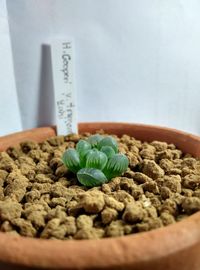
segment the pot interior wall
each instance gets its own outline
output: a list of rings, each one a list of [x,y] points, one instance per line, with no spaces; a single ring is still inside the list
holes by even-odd
[[[104,123],[99,122],[97,123],[79,123],[79,133],[88,132],[93,133],[100,129],[104,129],[107,133],[111,134],[115,134],[120,136],[126,134],[133,136],[138,139],[149,142],[155,140],[164,141],[168,143],[173,143],[180,149],[185,153],[189,153],[196,157],[200,157],[200,138],[194,135],[189,134],[184,132],[173,129],[155,126],[145,125],[139,124],[117,123]],[[43,127],[26,131],[5,136],[0,138],[0,151],[4,151],[6,149],[10,146],[14,146],[23,141],[28,140],[32,140],[40,142],[51,136],[55,136],[56,132],[54,127]]]

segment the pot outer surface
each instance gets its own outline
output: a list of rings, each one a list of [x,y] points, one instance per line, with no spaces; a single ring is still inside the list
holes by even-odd
[[[74,241],[46,240],[9,236],[0,232],[0,269],[10,270],[41,269],[82,269],[89,270],[96,269],[153,270],[200,270],[200,214],[199,212],[184,220],[169,226],[148,232],[116,238],[109,238],[98,240],[78,240]],[[128,134],[144,141],[158,140],[173,143],[185,153],[189,153],[195,156],[200,156],[200,138],[196,136],[172,129],[138,124],[114,123],[79,123],[79,132],[95,132],[96,130],[103,129],[108,133],[120,135],[124,134]],[[6,136],[0,138],[0,150],[3,151],[9,146],[13,146],[24,140],[34,140],[38,142],[55,135],[55,129],[52,127],[44,127],[31,130]]]

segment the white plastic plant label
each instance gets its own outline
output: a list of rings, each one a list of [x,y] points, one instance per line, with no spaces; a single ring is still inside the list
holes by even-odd
[[[52,66],[53,74],[54,91],[56,110],[56,115],[57,135],[65,135],[79,132],[78,131],[77,122],[77,114],[76,109],[77,111],[76,97],[74,83],[74,69],[73,65],[74,61],[73,46],[73,40],[54,40],[51,45]]]

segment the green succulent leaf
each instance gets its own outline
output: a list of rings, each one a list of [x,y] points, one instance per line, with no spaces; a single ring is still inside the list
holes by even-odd
[[[68,148],[70,149],[67,149],[64,153],[62,157],[62,160],[66,167],[71,171],[75,173],[81,168],[80,165],[80,160],[78,152],[74,149],[72,148]]]
[[[107,164],[103,171],[107,178],[110,179],[112,178],[120,175],[126,171],[128,167],[129,161],[128,163],[128,158],[123,154],[116,154],[109,159]]]
[[[89,151],[86,157],[86,167],[89,168],[94,168],[98,169],[103,170],[103,169],[105,166],[108,160],[107,156],[106,154],[102,152],[97,150],[98,149],[94,149],[91,151]]]
[[[94,153],[92,152],[96,149],[91,149],[86,151],[85,150],[84,156],[83,154],[80,158],[81,169],[82,168],[86,167],[87,156],[92,153]]]
[[[98,144],[103,138],[101,135],[97,134],[93,135],[92,135],[88,138],[87,142],[91,144],[92,147],[97,147]]]
[[[89,187],[93,187],[101,185],[106,182],[107,182],[107,179],[103,172],[101,170],[93,168],[84,168],[80,170],[79,170],[77,174],[77,177],[80,183],[85,186]]]
[[[112,157],[112,156],[116,154],[115,153],[114,149],[110,146],[104,146],[99,150],[102,152],[106,154],[108,158],[108,159]]]
[[[118,146],[116,141],[113,137],[109,136],[108,136],[106,137],[105,137],[99,142],[97,147],[99,148],[97,149],[100,149],[104,146],[108,146],[112,147],[116,154],[118,151]]]
[[[91,144],[84,140],[80,140],[76,145],[76,149],[80,156],[81,157],[83,157],[88,151],[89,150],[91,149]]]

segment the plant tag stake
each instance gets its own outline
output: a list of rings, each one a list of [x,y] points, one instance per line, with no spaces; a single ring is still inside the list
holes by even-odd
[[[56,115],[57,135],[66,135],[76,133],[78,133],[77,117],[76,112],[76,99],[73,76],[73,64],[74,60],[73,51],[73,41],[69,40],[64,41],[62,40],[54,40],[51,47],[52,67],[53,71],[54,93],[55,99]]]

